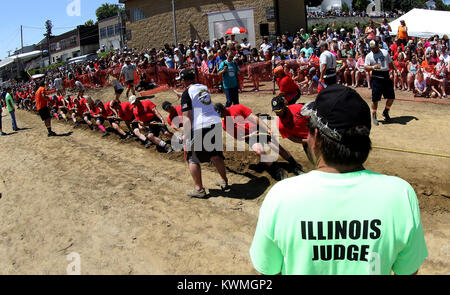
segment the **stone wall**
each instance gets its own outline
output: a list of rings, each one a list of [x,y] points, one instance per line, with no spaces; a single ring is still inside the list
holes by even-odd
[[[325,24],[332,25],[333,23],[338,26],[339,24],[350,23],[356,24],[358,22],[361,24],[365,23],[369,23],[371,19],[372,20],[376,22],[382,22],[383,18],[377,17],[330,17],[326,18],[308,18],[308,26],[310,27],[314,25]],[[388,23],[396,19],[394,18],[388,18]]]
[[[275,33],[276,29],[275,20],[267,20],[266,13],[266,8],[274,6],[274,0],[228,0],[224,1],[208,0],[177,0],[176,3],[177,36],[178,42],[186,42],[190,39],[209,40],[209,36],[208,13],[239,10],[244,9],[253,8],[256,44],[260,44],[262,40],[260,33],[260,23],[268,23],[270,32]],[[126,10],[130,10],[130,17],[133,18],[133,8],[140,8],[147,18],[137,21],[131,22],[127,22],[127,30],[131,30],[131,40],[128,41],[128,47],[139,48],[139,49],[152,47],[159,48],[165,43],[174,44],[173,21],[171,1],[165,0],[154,0],[150,1],[142,0],[129,0],[125,2],[126,6]],[[292,0],[281,0],[284,4],[279,8],[285,11],[285,18],[281,18],[282,30],[290,31],[292,26],[292,21],[295,17],[297,21],[295,28],[305,24],[304,1]],[[293,4],[289,6],[285,5],[289,2]]]

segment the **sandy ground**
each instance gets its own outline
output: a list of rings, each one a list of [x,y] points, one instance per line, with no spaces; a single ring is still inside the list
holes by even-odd
[[[65,274],[68,263],[65,256],[74,251],[81,255],[81,274],[255,274],[250,261],[248,251],[252,240],[260,206],[266,194],[274,182],[267,173],[252,170],[258,159],[250,152],[226,153],[229,177],[233,187],[229,194],[214,189],[213,182],[219,177],[209,165],[204,165],[203,178],[212,195],[208,200],[189,199],[184,193],[192,187],[192,182],[181,153],[167,155],[157,152],[155,148],[147,150],[134,141],[123,144],[115,135],[103,140],[100,135],[85,128],[73,130],[70,124],[54,122],[54,130],[61,134],[74,131],[66,136],[47,139],[45,127],[38,116],[19,110],[17,114],[19,127],[27,129],[0,139],[0,267],[0,274]],[[420,202],[421,213],[429,254],[419,274],[450,274],[450,181],[450,158],[382,150],[374,148],[365,168],[404,178],[414,186]],[[371,136],[375,146],[396,148],[440,154],[449,154],[450,138],[450,105],[397,101],[391,111],[395,124],[382,124],[374,129]],[[254,113],[270,114],[271,92],[262,92],[257,95],[250,93],[241,94],[241,103],[253,108]],[[307,169],[311,169],[301,147],[283,139],[281,142]],[[155,101],[159,107],[165,99],[176,103],[177,97],[170,91],[158,94]],[[89,91],[92,96],[106,100],[112,97],[112,89]],[[10,133],[9,115],[3,114],[4,131]],[[224,95],[213,95],[214,102],[225,101]],[[368,89],[359,89],[364,98],[370,98]],[[412,94],[399,92],[399,98],[410,98]],[[314,97],[304,97],[301,101],[309,101]]]

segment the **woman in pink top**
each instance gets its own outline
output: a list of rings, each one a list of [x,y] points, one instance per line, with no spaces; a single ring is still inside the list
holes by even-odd
[[[376,30],[375,30],[373,21],[370,21],[370,23],[368,27],[367,28],[366,27],[365,34],[367,34],[367,39],[370,40],[376,40]]]
[[[356,83],[355,88],[357,88],[360,84],[360,80],[361,82],[364,78],[365,77],[367,81],[368,84],[368,88],[371,89],[370,81],[370,77],[369,72],[368,73],[365,69],[365,62],[366,54],[364,51],[359,57],[356,64],[356,72],[355,77]]]

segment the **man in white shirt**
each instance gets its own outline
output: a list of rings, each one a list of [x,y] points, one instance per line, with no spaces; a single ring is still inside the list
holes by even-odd
[[[243,41],[244,42],[240,45],[243,50],[243,54],[246,56],[248,56],[250,54],[251,50],[251,45],[248,41],[247,38],[244,38]]]
[[[215,111],[208,88],[204,85],[199,84],[195,84],[195,71],[184,68],[177,79],[182,81],[183,86],[187,88],[182,95],[181,101],[183,116],[183,140],[185,147],[187,164],[195,185],[195,189],[187,193],[188,197],[201,198],[205,198],[208,196],[202,182],[201,163],[213,162],[222,179],[215,184],[223,190],[228,189],[228,180],[224,160],[223,151],[222,120],[219,114]]]
[[[131,63],[131,60],[128,56],[125,60],[125,64],[122,68],[119,80],[120,81],[124,76],[127,87],[127,89],[126,96],[129,97],[129,93],[131,89],[132,95],[135,95],[134,80],[136,71],[138,75],[140,74],[139,70],[136,65]]]
[[[271,43],[270,44],[267,37],[263,39],[263,44],[261,44],[260,49],[263,50],[263,51],[265,55],[269,49],[272,48],[273,50],[273,47]]]
[[[371,82],[372,88],[372,120],[374,125],[378,127],[377,113],[378,103],[383,95],[387,100],[385,110],[383,111],[383,115],[388,122],[390,119],[389,111],[395,100],[395,94],[393,81],[389,78],[389,65],[391,65],[396,70],[397,70],[388,51],[384,49],[380,49],[379,44],[373,40],[370,43],[371,52],[366,56],[365,65],[365,71],[372,71],[372,78]]]
[[[328,45],[325,41],[320,44],[320,49],[321,53],[320,58],[320,82],[323,83],[328,86],[334,84],[336,84],[336,67],[337,65],[336,56],[329,51],[328,49]]]

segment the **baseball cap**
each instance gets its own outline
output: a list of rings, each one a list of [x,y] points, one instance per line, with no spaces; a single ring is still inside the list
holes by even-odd
[[[135,104],[136,100],[137,102],[137,97],[134,95],[133,95],[129,97],[129,101],[132,105]]]
[[[305,105],[302,109],[301,114],[309,117],[323,134],[339,142],[343,142],[343,135],[346,130],[358,126],[364,126],[371,130],[371,120],[370,109],[368,105],[356,91],[346,86],[334,84],[326,88],[319,93],[316,100]]]
[[[170,106],[172,106],[172,104],[170,102],[166,101],[164,102],[163,102],[162,106],[163,110],[167,111]]]
[[[271,103],[272,105],[272,111],[278,111],[283,109],[285,105],[285,99],[283,97],[279,96],[273,98]]]
[[[274,70],[274,72],[273,70],[274,75],[279,75],[284,73],[284,69],[283,66],[277,66]]]
[[[181,70],[179,75],[176,79],[177,81],[182,80],[195,80],[195,74],[194,70],[186,69],[182,69],[184,70]]]

